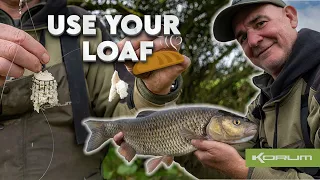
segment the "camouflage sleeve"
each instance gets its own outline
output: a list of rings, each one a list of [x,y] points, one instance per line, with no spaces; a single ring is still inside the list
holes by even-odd
[[[294,169],[289,169],[288,171],[284,171],[278,170],[271,168],[256,167],[252,168],[249,168],[249,171],[247,179],[312,179],[314,178],[304,173],[300,173],[298,172]],[[250,105],[248,107],[248,112],[247,116],[251,121],[258,122],[258,120],[254,118],[254,117],[252,114],[253,109],[258,105],[259,99],[259,95],[254,102]]]
[[[177,85],[176,89],[175,89],[167,95],[158,95],[154,94],[148,90],[146,86],[141,79],[137,78],[134,82],[134,86],[132,91],[130,91],[125,103],[118,103],[114,112],[113,111],[113,116],[117,116],[128,115],[124,112],[131,112],[129,113],[134,114],[139,110],[145,108],[159,108],[175,104],[181,92],[182,82],[182,78],[183,77],[179,76],[176,81]]]
[[[309,175],[304,173],[300,173],[293,169],[289,169],[288,171],[274,170],[276,169],[268,168],[257,167],[255,168],[250,168],[248,176],[248,179],[314,179],[313,177]]]
[[[139,109],[144,108],[153,108],[162,107],[168,104],[175,103],[179,96],[181,91],[182,82],[182,78],[180,76],[177,80],[177,88],[167,95],[156,95],[150,92],[146,87],[141,79],[135,79],[125,68],[123,64],[117,63],[109,63],[97,62],[95,63],[84,63],[84,69],[86,77],[87,83],[88,94],[90,99],[91,105],[91,109],[93,110],[93,114],[98,117],[128,116],[134,115]],[[108,101],[110,88],[111,88],[111,78],[116,68],[119,73],[120,78],[129,84],[129,94],[125,100],[120,101],[119,95],[110,102]],[[90,42],[90,54],[96,54],[96,49],[100,42],[108,40],[112,40],[111,39],[105,28],[99,23],[100,28],[97,29],[97,33],[95,37],[81,37],[80,42],[85,40]],[[118,68],[123,70],[119,72]]]
[[[200,179],[227,179],[232,178],[227,175],[229,174],[224,174],[215,169],[204,167],[201,163],[196,157],[193,153],[191,153],[184,156],[176,157],[173,159],[178,163],[188,172],[192,175]],[[245,153],[245,149],[248,148],[252,148],[255,144],[251,141],[248,142],[235,145],[232,145],[239,153],[244,159]]]

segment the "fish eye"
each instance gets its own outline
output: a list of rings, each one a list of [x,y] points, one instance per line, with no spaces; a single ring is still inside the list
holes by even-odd
[[[240,125],[241,124],[240,120],[236,119],[238,120],[233,120],[233,124],[236,125]]]

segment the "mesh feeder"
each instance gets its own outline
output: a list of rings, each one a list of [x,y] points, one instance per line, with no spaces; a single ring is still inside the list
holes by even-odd
[[[45,72],[41,72],[34,74],[33,81],[32,90],[32,94],[30,98],[33,102],[34,110],[38,112],[39,114],[39,111],[42,106],[47,104],[51,106],[55,106],[58,105],[58,100],[57,83],[52,74],[47,71],[43,71]]]

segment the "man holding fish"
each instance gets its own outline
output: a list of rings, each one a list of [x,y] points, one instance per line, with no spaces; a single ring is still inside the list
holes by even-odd
[[[253,83],[260,89],[260,93],[248,108],[247,118],[251,121],[259,124],[258,133],[251,141],[231,146],[222,142],[203,140],[196,137],[190,142],[197,150],[192,154],[176,157],[175,160],[189,172],[199,178],[210,178],[273,179],[305,179],[320,178],[320,172],[318,167],[310,168],[300,168],[296,167],[286,168],[263,168],[259,167],[251,168],[246,167],[244,156],[245,148],[320,148],[320,102],[320,69],[320,33],[309,29],[303,29],[297,32],[296,28],[298,24],[297,12],[295,8],[287,5],[281,0],[233,0],[231,6],[220,12],[214,21],[213,30],[214,35],[217,40],[223,42],[235,40],[240,44],[245,54],[254,65],[263,69],[264,73],[253,78]],[[123,141],[123,133],[119,133],[113,139],[120,145]]]

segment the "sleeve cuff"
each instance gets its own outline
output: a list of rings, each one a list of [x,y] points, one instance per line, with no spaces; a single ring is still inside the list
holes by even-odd
[[[298,172],[294,169],[289,169],[284,171],[266,167],[256,167],[254,168],[249,168],[248,177],[248,179],[313,179],[313,177],[305,173],[300,173]]]
[[[281,178],[281,175],[279,175],[285,173],[271,168],[261,167],[256,167],[254,168],[249,168],[248,177],[248,179],[268,179],[272,178],[273,179],[278,178],[276,179]]]
[[[254,167],[250,167],[248,173],[247,179],[252,179],[252,174],[254,170]]]
[[[181,92],[182,84],[182,79],[181,74],[176,80],[177,83],[177,87],[167,95],[157,95],[152,93],[146,86],[143,81],[139,78],[136,79],[133,94],[133,101],[136,108],[151,107],[160,107],[165,105],[166,104],[174,103],[178,98]]]

